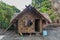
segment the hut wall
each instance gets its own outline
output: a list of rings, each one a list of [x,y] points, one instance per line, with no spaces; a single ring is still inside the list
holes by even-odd
[[[25,13],[25,15],[23,15],[20,19],[19,17],[18,24],[18,32],[21,33],[34,33],[35,31],[35,19],[39,19],[39,17],[34,15],[35,14],[29,13]],[[27,21],[30,20],[32,21],[32,25],[30,26],[25,26],[25,21]]]

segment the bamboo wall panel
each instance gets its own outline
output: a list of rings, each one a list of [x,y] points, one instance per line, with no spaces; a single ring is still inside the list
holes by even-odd
[[[23,17],[19,19],[18,24],[18,30],[19,34],[20,32],[25,33],[31,33],[35,32],[35,19],[39,19],[40,18],[30,13],[25,13],[27,14],[23,15]],[[29,27],[24,25],[25,20],[31,20],[33,24]]]

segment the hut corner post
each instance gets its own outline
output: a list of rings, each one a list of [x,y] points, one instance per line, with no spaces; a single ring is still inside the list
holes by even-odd
[[[40,18],[40,33],[42,33],[43,28],[42,24],[42,20]]]

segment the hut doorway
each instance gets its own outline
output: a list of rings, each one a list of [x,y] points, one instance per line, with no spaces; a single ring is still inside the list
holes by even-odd
[[[35,19],[35,31],[38,32],[39,32],[39,19]]]

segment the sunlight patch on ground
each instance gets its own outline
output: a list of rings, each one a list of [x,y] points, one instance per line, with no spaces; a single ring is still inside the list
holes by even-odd
[[[0,40],[4,38],[6,36],[4,35],[0,35]]]

